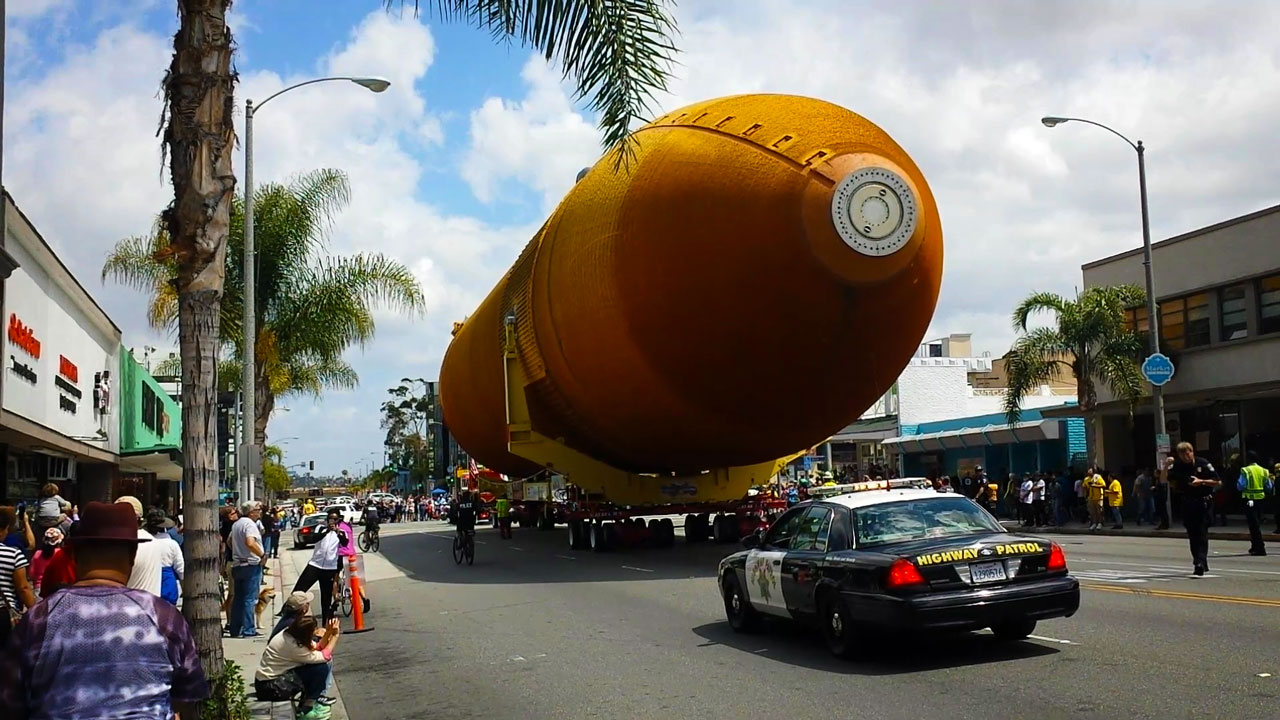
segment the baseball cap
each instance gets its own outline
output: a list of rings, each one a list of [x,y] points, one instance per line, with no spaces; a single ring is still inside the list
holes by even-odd
[[[137,518],[143,518],[143,507],[140,501],[136,497],[127,495],[116,498],[115,502],[129,504],[133,509]]]
[[[300,611],[303,607],[308,606],[312,603],[314,597],[312,592],[298,591],[293,591],[285,601],[285,608],[296,612]]]

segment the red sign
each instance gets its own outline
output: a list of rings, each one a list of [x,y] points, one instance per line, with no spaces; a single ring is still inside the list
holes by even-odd
[[[59,374],[71,381],[73,383],[78,383],[78,370],[77,366],[64,356],[59,356]]]
[[[40,358],[41,345],[31,329],[20,321],[15,314],[11,314],[7,332],[9,340],[35,358]]]

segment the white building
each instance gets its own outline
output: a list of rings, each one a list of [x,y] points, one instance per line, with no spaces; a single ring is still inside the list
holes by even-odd
[[[5,324],[3,397],[0,403],[0,452],[3,456],[0,496],[10,502],[35,499],[42,484],[56,481],[68,498],[108,500],[119,467],[119,420],[114,387],[118,374],[121,331],[77,281],[6,193],[5,249],[17,265],[6,281],[3,314]]]
[[[882,444],[884,440],[912,433],[922,424],[1002,413],[1005,395],[1003,361],[991,357],[989,353],[974,357],[970,334],[953,334],[948,337],[925,341],[900,374],[897,383],[857,420],[832,437],[830,443],[830,459],[835,466],[856,465],[863,469],[872,464],[888,467],[898,467],[896,446]],[[1060,382],[1052,386],[1044,386],[1023,400],[1022,407],[1027,410],[1064,405],[1076,400],[1074,388]]]

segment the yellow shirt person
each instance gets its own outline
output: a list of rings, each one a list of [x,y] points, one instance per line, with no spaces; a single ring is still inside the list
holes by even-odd
[[[1116,508],[1123,506],[1123,491],[1119,479],[1113,477],[1106,491],[1107,504],[1111,507]]]
[[[1091,504],[1095,503],[1100,504],[1103,499],[1107,484],[1101,475],[1094,474],[1085,481],[1085,485],[1088,499]]]

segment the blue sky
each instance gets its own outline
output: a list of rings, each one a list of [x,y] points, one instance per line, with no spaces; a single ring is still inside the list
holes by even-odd
[[[784,92],[821,97],[859,112],[888,131],[920,164],[939,202],[947,245],[943,290],[931,333],[972,332],[976,347],[999,354],[1010,346],[1009,308],[1033,289],[1070,293],[1080,282],[1080,264],[1140,242],[1133,154],[1118,140],[1077,125],[1047,131],[1037,120],[1046,113],[1091,116],[1147,141],[1153,232],[1161,238],[1277,203],[1280,165],[1258,161],[1258,148],[1273,147],[1274,118],[1280,114],[1280,52],[1269,29],[1280,26],[1280,5],[1242,1],[1226,14],[1209,2],[1017,2],[884,4],[857,0],[812,0],[807,2],[688,0],[677,9],[682,54],[669,92],[659,95],[657,113],[714,96],[745,92]],[[425,318],[379,314],[378,340],[347,355],[363,379],[359,391],[328,393],[321,403],[296,397],[272,420],[270,435],[283,440],[291,463],[314,459],[320,472],[356,471],[381,454],[377,410],[386,389],[404,376],[435,379],[452,323],[472,310],[599,148],[599,134],[554,70],[522,48],[494,45],[487,32],[383,11],[381,0],[238,0],[230,23],[238,43],[238,106],[301,80],[328,74],[385,75],[393,87],[380,96],[340,83],[304,88],[274,101],[256,117],[256,170],[260,183],[323,167],[342,168],[351,178],[354,199],[329,236],[333,253],[382,252],[407,264],[421,280],[429,305]],[[173,0],[9,0],[4,182],[21,207],[123,330],[128,347],[172,347],[174,339],[147,328],[138,292],[98,281],[102,259],[119,237],[143,233],[170,196],[155,135],[162,105],[157,93],[177,21]]]

